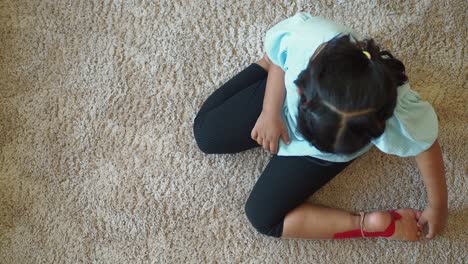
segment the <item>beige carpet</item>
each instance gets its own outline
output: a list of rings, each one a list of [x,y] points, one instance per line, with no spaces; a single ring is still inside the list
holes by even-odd
[[[286,1],[92,0],[87,1],[1,0],[0,9],[0,263],[466,263],[468,235],[467,134],[467,2],[463,0],[361,1]],[[204,100],[223,82],[261,56],[265,31],[277,22],[298,11],[310,11],[349,25],[361,34],[373,37],[405,62],[414,89],[433,104],[440,118],[440,141],[443,147],[449,193],[450,214],[446,232],[432,241],[408,243],[379,240],[317,241],[275,239],[259,235],[249,224],[244,214],[244,204],[256,180],[269,160],[270,154],[258,149],[234,155],[205,155],[197,149],[192,133],[193,118]],[[404,207],[425,208],[426,202],[425,189],[414,160],[387,156],[373,149],[310,199],[315,202],[350,210],[368,210]]]

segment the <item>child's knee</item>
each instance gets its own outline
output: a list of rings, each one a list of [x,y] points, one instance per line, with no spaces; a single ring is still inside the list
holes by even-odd
[[[195,140],[199,149],[203,152],[207,154],[212,154],[213,152],[213,145],[208,136],[207,133],[202,125],[203,124],[202,120],[203,119],[198,116],[197,116],[194,121],[193,128],[193,132]]]
[[[245,206],[245,212],[247,217],[249,221],[256,230],[261,234],[278,238],[281,237],[283,225],[283,220],[279,221],[262,213],[263,210],[256,210],[256,207],[253,206],[253,203],[248,201]]]

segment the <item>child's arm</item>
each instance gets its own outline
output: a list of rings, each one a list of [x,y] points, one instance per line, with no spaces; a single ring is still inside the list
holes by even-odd
[[[269,65],[268,68],[268,74],[263,103],[263,109],[251,133],[251,137],[266,150],[276,154],[278,151],[278,143],[279,137],[282,137],[285,143],[289,143],[289,139],[287,130],[281,116],[281,111],[286,93],[285,89],[284,78],[285,73],[282,68],[274,64],[269,60],[267,55],[265,54],[265,59]]]
[[[265,111],[275,115],[279,115],[281,111],[283,104],[285,96],[285,84],[284,77],[285,73],[282,68],[274,64],[269,60],[267,55],[265,53],[265,58],[269,64],[269,68],[266,87],[263,104],[263,111]]]
[[[418,223],[421,227],[428,222],[429,230],[427,237],[425,238],[432,238],[444,228],[446,221],[448,211],[447,190],[444,172],[444,167],[441,150],[437,139],[434,144],[427,150],[416,156],[416,160],[425,185],[428,198],[428,205],[419,219]]]

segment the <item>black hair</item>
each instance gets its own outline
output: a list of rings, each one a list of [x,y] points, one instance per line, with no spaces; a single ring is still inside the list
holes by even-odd
[[[349,35],[338,35],[326,43],[322,50],[311,58],[306,69],[302,71],[294,82],[300,90],[301,95],[298,112],[298,128],[304,138],[321,151],[340,154],[351,154],[366,146],[373,138],[377,138],[384,132],[386,120],[392,116],[396,104],[397,94],[397,87],[408,81],[404,65],[388,51],[381,51],[373,39],[368,39],[357,41]],[[370,53],[370,60],[366,55],[363,51]]]

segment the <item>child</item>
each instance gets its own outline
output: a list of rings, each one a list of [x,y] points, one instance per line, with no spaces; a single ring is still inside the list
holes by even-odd
[[[266,54],[262,59],[249,66],[214,92],[202,106],[194,121],[194,135],[199,148],[206,153],[235,153],[260,146],[274,154],[252,190],[245,207],[248,219],[260,233],[275,237],[317,239],[330,239],[368,237],[383,237],[400,240],[418,240],[426,223],[429,229],[426,238],[432,238],[443,229],[447,215],[447,193],[441,151],[437,140],[438,122],[435,112],[429,103],[422,101],[417,93],[410,89],[403,64],[387,51],[381,51],[372,39],[362,40],[348,28],[321,17],[314,17],[306,13],[299,13],[275,25],[267,32],[265,42]],[[329,181],[359,156],[369,150],[374,145],[383,152],[404,157],[411,156],[415,157],[428,193],[428,206],[423,212],[408,208],[385,211],[355,213],[316,205],[305,201],[308,197]]]

